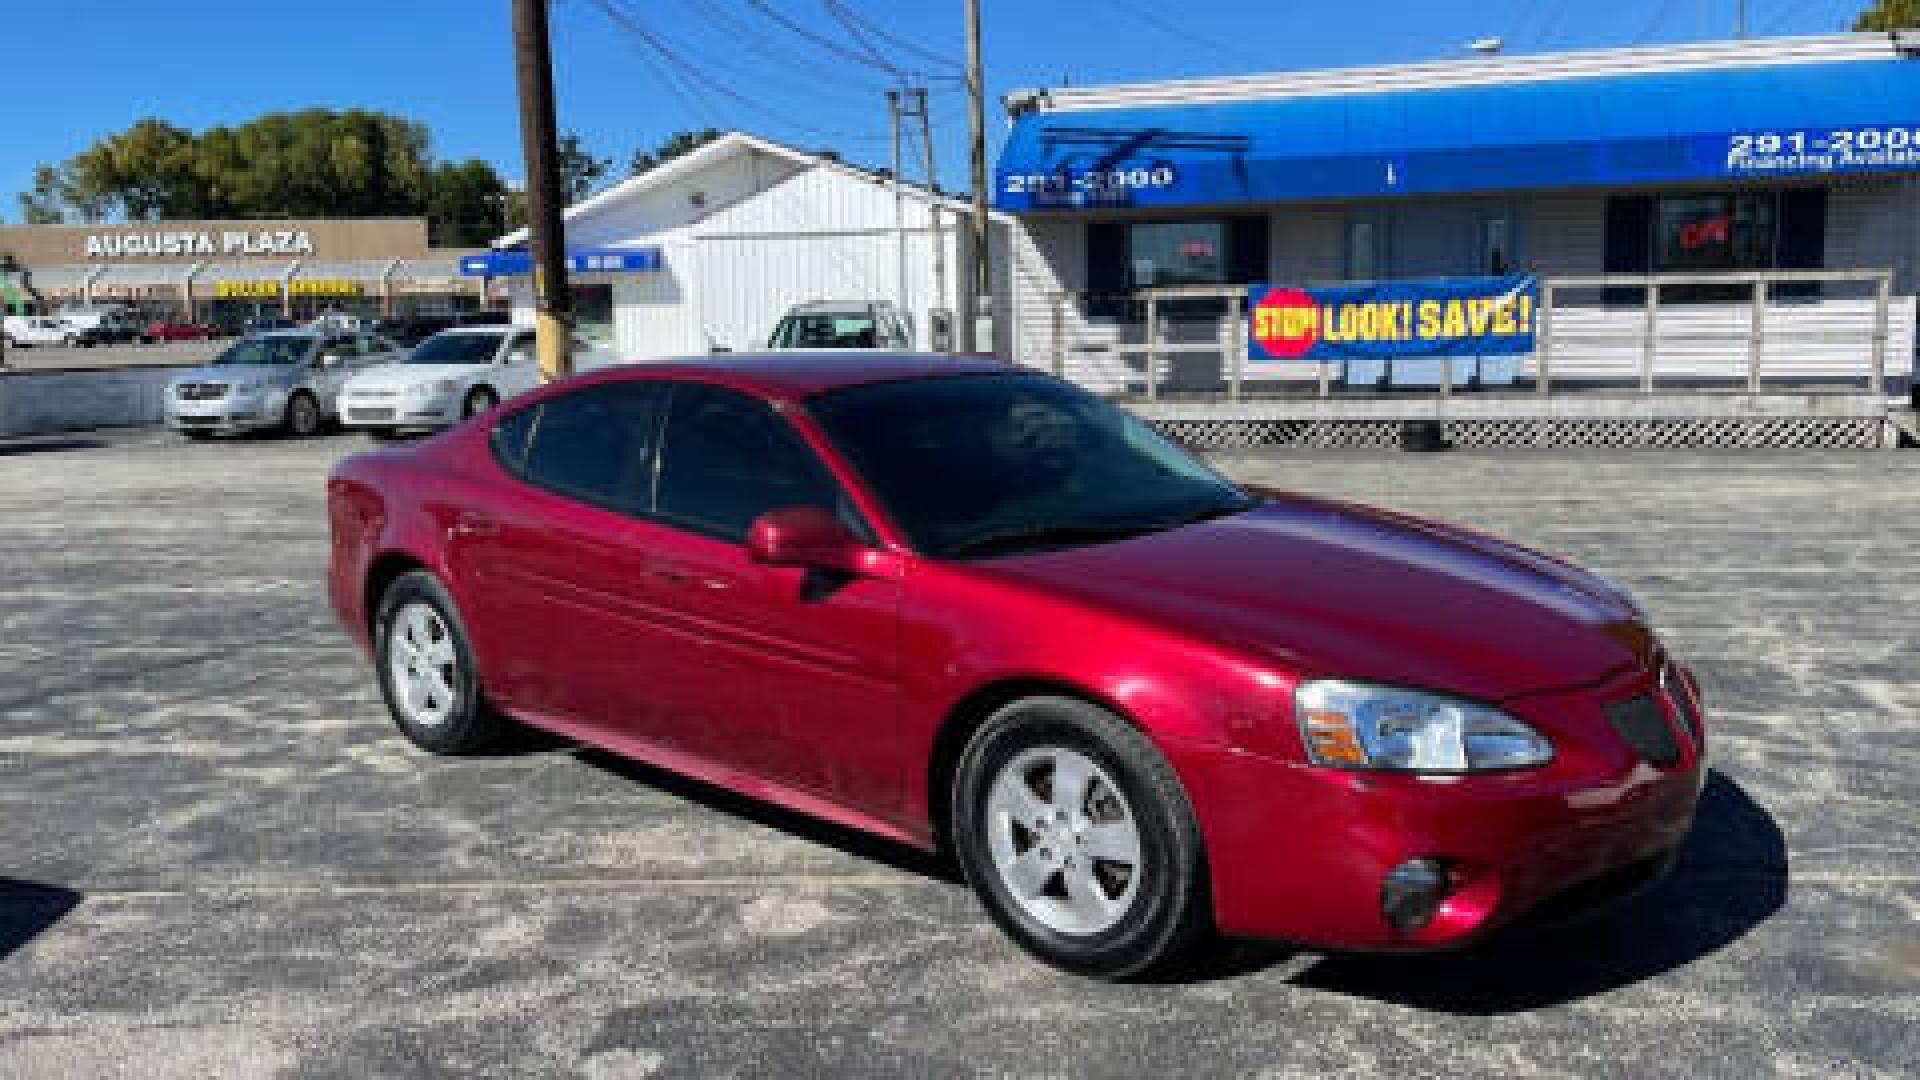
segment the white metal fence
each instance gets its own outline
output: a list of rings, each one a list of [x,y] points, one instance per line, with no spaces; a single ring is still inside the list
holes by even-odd
[[[1356,379],[1352,368],[1337,362],[1305,362],[1250,370],[1246,362],[1245,289],[1236,287],[1173,287],[1118,294],[1055,293],[1047,340],[1026,351],[1026,360],[1100,392],[1146,399],[1258,399],[1295,396],[1332,397],[1425,388],[1440,396],[1463,390],[1517,389],[1545,395],[1596,388],[1634,389],[1645,393],[1718,390],[1883,393],[1910,386],[1914,370],[1915,298],[1893,295],[1890,270],[1806,271],[1544,278],[1540,283],[1542,313],[1534,353],[1505,363],[1469,356],[1395,362],[1418,376]]]

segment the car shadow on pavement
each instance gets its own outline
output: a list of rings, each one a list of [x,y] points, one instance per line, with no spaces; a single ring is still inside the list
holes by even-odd
[[[962,882],[957,868],[948,860],[867,832],[846,827],[734,793],[682,775],[630,760],[600,749],[583,747],[573,755],[581,762],[636,783],[711,809],[888,867],[953,884]]]
[[[85,438],[34,438],[30,437],[16,440],[8,439],[0,440],[0,457],[88,449],[97,449],[108,445],[100,440]]]
[[[39,884],[0,877],[0,961],[4,961],[13,953],[59,922],[81,902],[81,893],[62,887]]]
[[[1548,926],[1511,929],[1461,952],[1424,956],[1330,954],[1292,980],[1295,985],[1452,1014],[1497,1015],[1554,1006],[1625,986],[1676,969],[1731,944],[1781,909],[1787,896],[1789,875],[1785,838],[1772,816],[1731,779],[1716,771],[1710,775],[1690,834],[1671,873],[1645,893],[1581,920]]]

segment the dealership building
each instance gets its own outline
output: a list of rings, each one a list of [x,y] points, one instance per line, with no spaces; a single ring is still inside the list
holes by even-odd
[[[225,323],[261,313],[306,317],[329,310],[368,315],[472,308],[505,298],[493,281],[461,275],[458,260],[471,251],[431,248],[424,217],[350,219],[173,221],[108,224],[0,226],[0,305],[17,312],[119,303],[156,316]]]
[[[1108,390],[1139,392],[1157,362],[1165,388],[1222,390],[1243,347],[1245,287],[1536,274],[1557,378],[1664,387],[1675,380],[1866,379],[1881,364],[1887,393],[1901,396],[1913,369],[1914,298],[1920,267],[1920,39],[1875,33],[1564,53],[1020,92],[1006,99],[1013,129],[997,165],[995,206],[1018,221],[1010,254],[1014,356]],[[1267,372],[1274,394],[1290,379],[1316,384],[1322,396],[1377,383],[1381,369],[1311,365]],[[1533,357],[1520,362],[1517,381],[1539,377]]]

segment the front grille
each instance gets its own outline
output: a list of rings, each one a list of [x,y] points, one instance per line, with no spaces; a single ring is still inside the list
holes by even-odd
[[[205,416],[180,416],[175,419],[182,426],[212,426],[218,423],[218,418]]]
[[[1660,768],[1671,767],[1679,761],[1680,751],[1672,729],[1658,701],[1652,695],[1641,695],[1628,701],[1606,706],[1605,712],[1612,726],[1642,759]]]
[[[386,389],[356,389],[353,393],[353,397],[359,399],[385,400],[399,396],[399,391]]]
[[[1682,721],[1689,739],[1697,746],[1701,741],[1701,726],[1698,704],[1677,670],[1670,664],[1662,668],[1660,679],[1662,692],[1667,698]]]
[[[387,422],[394,419],[396,411],[391,408],[380,408],[376,409],[350,409],[347,414],[349,423]]]
[[[230,389],[227,383],[189,382],[180,384],[177,388],[178,397],[182,400],[218,400],[224,398]]]

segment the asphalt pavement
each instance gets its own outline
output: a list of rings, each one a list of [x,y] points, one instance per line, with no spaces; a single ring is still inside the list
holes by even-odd
[[[1258,1076],[1912,1076],[1920,1051],[1920,574],[1920,454],[1779,452],[1291,453],[1228,462],[1239,475],[1450,519],[1574,557],[1637,589],[1674,647],[1702,673],[1714,716],[1716,769],[1696,832],[1673,876],[1649,895],[1594,921],[1433,958],[1369,958],[1224,948],[1169,982],[1113,987],[1042,969],[1006,942],[940,864],[595,752],[536,740],[489,758],[444,761],[416,752],[391,729],[367,666],[333,623],[323,598],[323,473],[358,437],[186,444],[152,433],[0,441],[0,1077],[849,1075]]]

